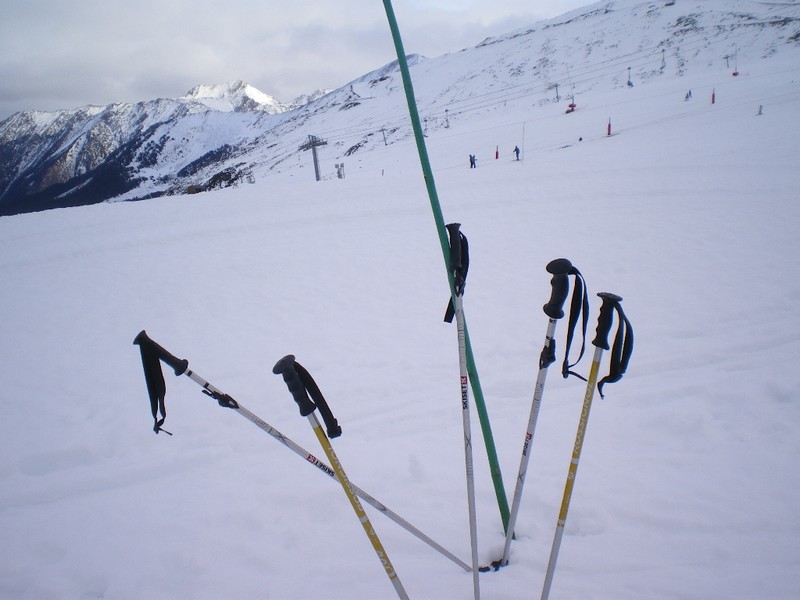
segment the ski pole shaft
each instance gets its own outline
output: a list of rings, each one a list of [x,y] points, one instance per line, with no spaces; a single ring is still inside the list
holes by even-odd
[[[595,351],[589,375],[571,462],[569,468],[554,538],[549,559],[541,599],[547,600],[550,590],[563,535],[580,457],[586,427],[590,411],[594,388],[597,382],[597,375],[603,349],[598,347]]]
[[[317,406],[308,396],[306,392],[307,385],[302,381],[293,355],[287,355],[276,363],[272,372],[282,376],[299,407],[302,416],[306,416],[337,476],[338,480],[396,592],[400,600],[408,600],[408,596],[391,562],[385,549],[360,502],[354,493],[346,474],[327,436],[321,426],[313,409],[318,407],[322,413],[324,400],[320,395],[315,399]]]
[[[564,316],[563,308],[568,292],[568,274],[573,267],[568,259],[557,259],[548,263],[546,270],[552,274],[551,283],[551,297],[542,309],[549,318],[544,345],[540,355],[539,366],[528,423],[523,444],[519,468],[506,535],[503,553],[499,566],[505,566],[509,560],[511,542],[513,538],[516,522],[520,508],[534,434],[536,427],[549,365],[555,360],[555,343],[554,338],[557,320]]]
[[[467,239],[460,231],[460,223],[451,223],[446,226],[449,236],[449,255],[448,266],[453,276],[454,284],[454,294],[451,299],[454,316],[456,317],[457,329],[462,417],[464,440],[465,464],[472,565],[474,598],[479,600],[480,594],[477,534],[477,522],[475,502],[474,470],[472,444],[468,376],[465,337],[465,323],[463,307],[463,298],[469,262],[469,252]],[[452,317],[448,308],[448,312],[445,317],[446,322]]]
[[[351,485],[343,468],[315,414],[311,412],[307,417],[328,459],[337,475],[338,480],[381,563],[399,598],[405,600],[409,598],[377,534],[360,502],[352,490]]]
[[[608,337],[615,307],[621,301],[621,297],[608,293],[599,293],[602,300],[595,338],[592,343],[595,349],[586,388],[576,436],[556,527],[556,530],[544,582],[541,600],[548,600],[568,513],[582,450],[593,397],[598,378],[599,368],[604,349],[608,349]]]
[[[541,367],[538,373],[529,418],[522,449],[516,485],[513,497],[508,528],[506,534],[503,552],[500,565],[504,566],[508,563],[510,555],[510,548],[520,508],[530,455],[547,375],[547,367]],[[549,319],[546,335],[545,349],[552,343],[557,321],[553,319]]]
[[[466,571],[470,570],[469,565],[449,551],[405,519],[356,485],[351,482],[354,493],[378,511],[386,516],[391,520]],[[339,481],[337,474],[331,467],[265,421],[237,402],[237,406],[234,410],[313,466],[333,479]],[[228,396],[191,370],[187,370],[185,374],[196,383],[208,391],[211,396],[216,398]]]
[[[455,306],[459,346],[460,387],[461,391],[462,417],[464,436],[465,466],[467,487],[469,524],[473,582],[473,593],[476,600],[480,599],[479,569],[476,510],[472,440],[469,405],[469,396],[468,377],[466,367],[466,356],[464,338],[463,299],[460,295],[456,297]]]

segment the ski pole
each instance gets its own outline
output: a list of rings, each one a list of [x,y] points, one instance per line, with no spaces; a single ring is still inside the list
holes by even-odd
[[[396,17],[390,0],[384,0],[384,6],[394,43],[403,82],[410,118],[424,178],[446,268],[451,295],[455,296],[455,285],[452,272],[449,267],[449,256],[450,252],[445,225],[427,150],[408,65]],[[464,338],[468,373],[481,428],[492,480],[503,527],[507,529],[509,510],[489,417],[473,354],[468,328],[465,320],[464,327]]]
[[[203,393],[215,399],[222,407],[231,408],[299,456],[306,462],[316,467],[323,473],[338,481],[338,477],[332,468],[266,422],[251,412],[231,397],[218,389],[188,368],[188,361],[177,358],[147,336],[144,330],[137,335],[134,344],[140,346],[143,356],[147,355],[155,358],[155,362],[149,361],[150,368],[145,368],[146,378],[151,379],[160,377],[163,384],[163,378],[158,361],[162,360],[175,370],[175,374],[179,376],[184,374],[203,388]],[[463,569],[469,572],[470,568],[466,563],[393,511],[351,482],[354,493],[378,511]],[[163,393],[155,397],[157,408],[159,399],[163,413]],[[156,419],[157,425],[160,429],[159,419]]]
[[[549,366],[556,360],[556,346],[554,338],[557,320],[564,316],[563,306],[569,291],[569,275],[576,276],[570,320],[570,334],[577,320],[578,313],[582,311],[586,314],[582,301],[587,304],[585,284],[580,273],[567,258],[552,260],[546,267],[547,272],[551,274],[551,296],[547,304],[543,305],[543,311],[548,317],[548,323],[544,345],[539,358],[539,369],[534,389],[531,409],[522,448],[520,463],[512,504],[502,557],[499,561],[492,564],[495,570],[508,564],[511,544],[514,534],[514,530],[520,507],[531,450]],[[569,343],[566,349],[565,356],[569,355]]]
[[[448,306],[444,321],[451,322],[454,315],[456,319],[459,357],[461,400],[464,437],[465,463],[467,490],[474,596],[476,600],[480,597],[476,511],[475,497],[474,474],[469,401],[468,375],[466,361],[463,296],[469,260],[467,239],[459,229],[460,223],[451,223],[446,226],[450,237],[450,258],[449,263],[455,283],[455,297]]]
[[[622,298],[612,293],[602,292],[597,294],[602,300],[595,337],[592,343],[595,347],[594,355],[589,374],[572,456],[570,463],[553,543],[545,577],[541,600],[547,600],[550,590],[565,526],[589,417],[594,391],[596,384],[602,398],[602,386],[606,383],[618,381],[626,370],[633,347],[633,330],[620,305]],[[619,316],[619,325],[613,347],[609,375],[597,383],[599,367],[604,349],[609,350],[608,338],[615,310]]]
[[[401,599],[408,600],[408,596],[385,550],[360,502],[354,493],[341,464],[335,453],[328,437],[334,438],[341,435],[341,428],[332,414],[324,398],[308,372],[296,361],[294,355],[287,355],[276,363],[272,373],[281,374],[299,408],[301,416],[306,416],[334,470],[342,487],[396,592]],[[316,416],[315,409],[319,409],[327,428],[327,437]],[[309,398],[309,392],[314,399]]]

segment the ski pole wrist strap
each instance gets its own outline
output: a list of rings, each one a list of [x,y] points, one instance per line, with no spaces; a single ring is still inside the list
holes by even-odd
[[[166,415],[165,404],[166,386],[160,363],[162,360],[174,369],[177,376],[184,373],[188,367],[188,362],[184,359],[178,359],[147,336],[146,331],[142,330],[134,339],[133,344],[139,346],[146,383],[151,406],[151,410],[154,421],[153,431],[157,434],[162,431],[169,435],[173,435],[162,428]]]
[[[583,376],[571,370],[574,367],[579,363],[585,353],[586,335],[588,324],[589,303],[585,280],[579,270],[572,265],[568,273],[575,276],[575,281],[570,306],[570,313],[568,322],[566,344],[564,359],[562,366],[562,374],[565,379],[571,375],[575,376],[584,381],[587,381]],[[581,346],[578,358],[574,362],[570,364],[569,359],[569,355],[575,332],[575,328],[580,317],[582,324],[582,339]]]
[[[456,296],[463,296],[469,264],[469,250],[467,238],[460,230],[460,223],[452,223],[445,226],[449,235],[449,244],[450,248],[448,269],[453,274],[454,290]],[[452,296],[448,304],[444,318],[444,322],[451,323],[455,314],[455,308]]]
[[[173,435],[162,428],[166,415],[165,404],[166,386],[160,362],[164,362],[174,369],[176,377],[185,374],[197,382],[201,382],[203,388],[202,392],[216,400],[224,408],[238,409],[239,405],[231,396],[217,389],[188,369],[188,360],[177,358],[153,340],[142,330],[136,337],[133,343],[140,346],[143,367],[151,405],[151,410],[154,421],[154,433],[162,432]]]
[[[279,360],[273,368],[273,373],[281,375],[289,390],[299,407],[301,416],[307,416],[318,408],[326,427],[328,438],[340,437],[342,431],[338,424],[318,386],[310,374],[300,363],[296,362],[294,355],[290,354]]]
[[[618,315],[618,324],[611,350],[611,355],[609,373],[599,381],[597,387],[601,397],[604,397],[602,389],[605,384],[618,382],[622,378],[626,371],[632,354],[634,342],[634,334],[632,326],[620,304],[622,298],[614,294],[602,292],[597,295],[602,298],[602,302],[595,339],[591,342],[594,346],[608,350],[609,348],[608,336],[610,332],[614,313]]]

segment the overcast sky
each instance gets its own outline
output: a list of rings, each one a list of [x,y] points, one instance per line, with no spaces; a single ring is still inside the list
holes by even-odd
[[[49,110],[181,96],[198,84],[219,83],[241,79],[285,102],[320,88],[336,88],[396,58],[382,0],[5,0],[0,7],[0,121],[17,111]],[[499,35],[589,4],[594,0],[393,0],[406,52],[433,57],[475,45],[489,35]]]

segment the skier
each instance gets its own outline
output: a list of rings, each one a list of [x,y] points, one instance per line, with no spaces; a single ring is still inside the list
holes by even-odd
[[[518,146],[515,146],[514,151],[515,156],[516,154],[516,160],[519,161],[520,159],[520,150]]]
[[[469,158],[470,162],[470,168],[473,169],[477,167],[477,160],[475,155],[470,154]]]

